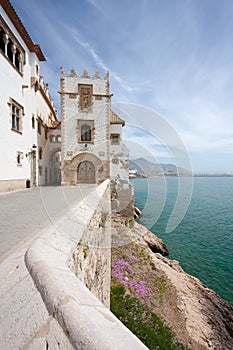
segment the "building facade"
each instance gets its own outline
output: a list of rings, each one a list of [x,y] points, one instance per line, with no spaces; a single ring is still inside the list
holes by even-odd
[[[97,70],[92,79],[85,69],[80,77],[73,68],[67,76],[62,68],[60,77],[61,115],[61,123],[57,118],[57,114],[48,87],[40,73],[40,64],[45,58],[40,46],[34,43],[25,28],[11,4],[8,0],[0,0],[0,72],[1,76],[0,95],[1,136],[0,141],[1,150],[0,157],[1,166],[0,175],[0,191],[8,191],[32,186],[55,185],[101,184],[106,178],[111,180],[112,209],[116,211],[132,212],[132,191],[129,182],[129,156],[128,151],[122,141],[122,128],[125,123],[111,108],[111,99],[109,73],[102,79]]]
[[[0,160],[1,164],[0,179],[0,191],[11,190],[34,185],[42,185],[49,182],[49,160],[45,153],[50,127],[58,125],[56,112],[48,90],[48,85],[44,83],[43,77],[40,74],[40,63],[46,60],[40,47],[33,42],[10,2],[6,0],[0,0],[0,77],[1,81],[0,90],[0,113],[1,121],[0,126],[1,134],[0,143],[1,147]]]
[[[132,210],[132,191],[129,181],[129,154],[127,149],[122,140],[122,128],[125,124],[123,120],[115,113],[111,110],[111,99],[109,75],[108,71],[103,79],[97,70],[92,78],[85,69],[80,77],[73,68],[67,75],[61,67],[60,85],[61,105],[62,148],[61,157],[61,181],[62,185],[72,185],[88,183],[93,184],[99,184],[106,179],[111,179],[111,186],[112,206],[113,210],[127,213]]]

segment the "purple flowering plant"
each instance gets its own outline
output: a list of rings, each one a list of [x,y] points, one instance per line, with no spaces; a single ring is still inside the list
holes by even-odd
[[[148,275],[143,274],[140,276],[137,275],[131,265],[135,264],[140,262],[140,259],[134,256],[129,257],[125,257],[121,256],[121,257],[112,261],[112,277],[113,277],[120,283],[124,285],[130,287],[131,291],[137,294],[141,297],[143,298],[148,297],[146,298],[151,298],[152,295],[150,289],[150,285],[146,283],[145,279],[148,279]]]

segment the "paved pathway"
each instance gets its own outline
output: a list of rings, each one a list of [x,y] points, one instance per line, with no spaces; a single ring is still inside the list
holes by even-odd
[[[41,187],[6,193],[0,193],[0,256],[23,240],[27,240],[27,237],[35,235],[38,231],[48,225],[56,216],[73,203],[82,199],[96,187],[93,186],[84,186],[68,187]]]
[[[57,348],[59,340],[62,349],[70,349],[67,345],[67,340],[57,323],[48,312],[25,264],[25,253],[36,237],[39,236],[41,229],[48,225],[60,213],[69,206],[82,199],[85,199],[86,195],[95,189],[95,186],[87,186],[84,185],[75,187],[43,187],[7,193],[0,193],[0,252],[1,250],[0,260],[0,350],[31,349],[45,349],[46,347],[44,336],[48,337],[48,342],[52,341],[51,349]],[[58,332],[59,337],[54,336],[54,332]],[[62,344],[65,338],[66,345]],[[87,205],[92,205],[89,201]]]

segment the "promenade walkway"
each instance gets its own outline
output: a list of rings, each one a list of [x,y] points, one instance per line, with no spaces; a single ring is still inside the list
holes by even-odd
[[[96,187],[88,185],[89,186],[81,185],[83,186],[65,187],[40,187],[12,192],[0,193],[0,255],[3,259],[3,255],[21,241],[26,241],[50,223],[62,211],[74,202],[82,199]]]

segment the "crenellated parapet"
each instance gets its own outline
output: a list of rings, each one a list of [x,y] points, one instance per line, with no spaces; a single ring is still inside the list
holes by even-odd
[[[88,69],[84,69],[81,75],[78,75],[78,74],[75,69],[76,68],[72,68],[69,73],[66,73],[62,66],[61,68],[60,66],[60,78],[75,78],[93,80],[101,80],[108,81],[109,83],[110,75],[109,71],[106,71],[104,78],[101,77],[100,73],[96,68],[96,70],[92,78],[87,70]]]

